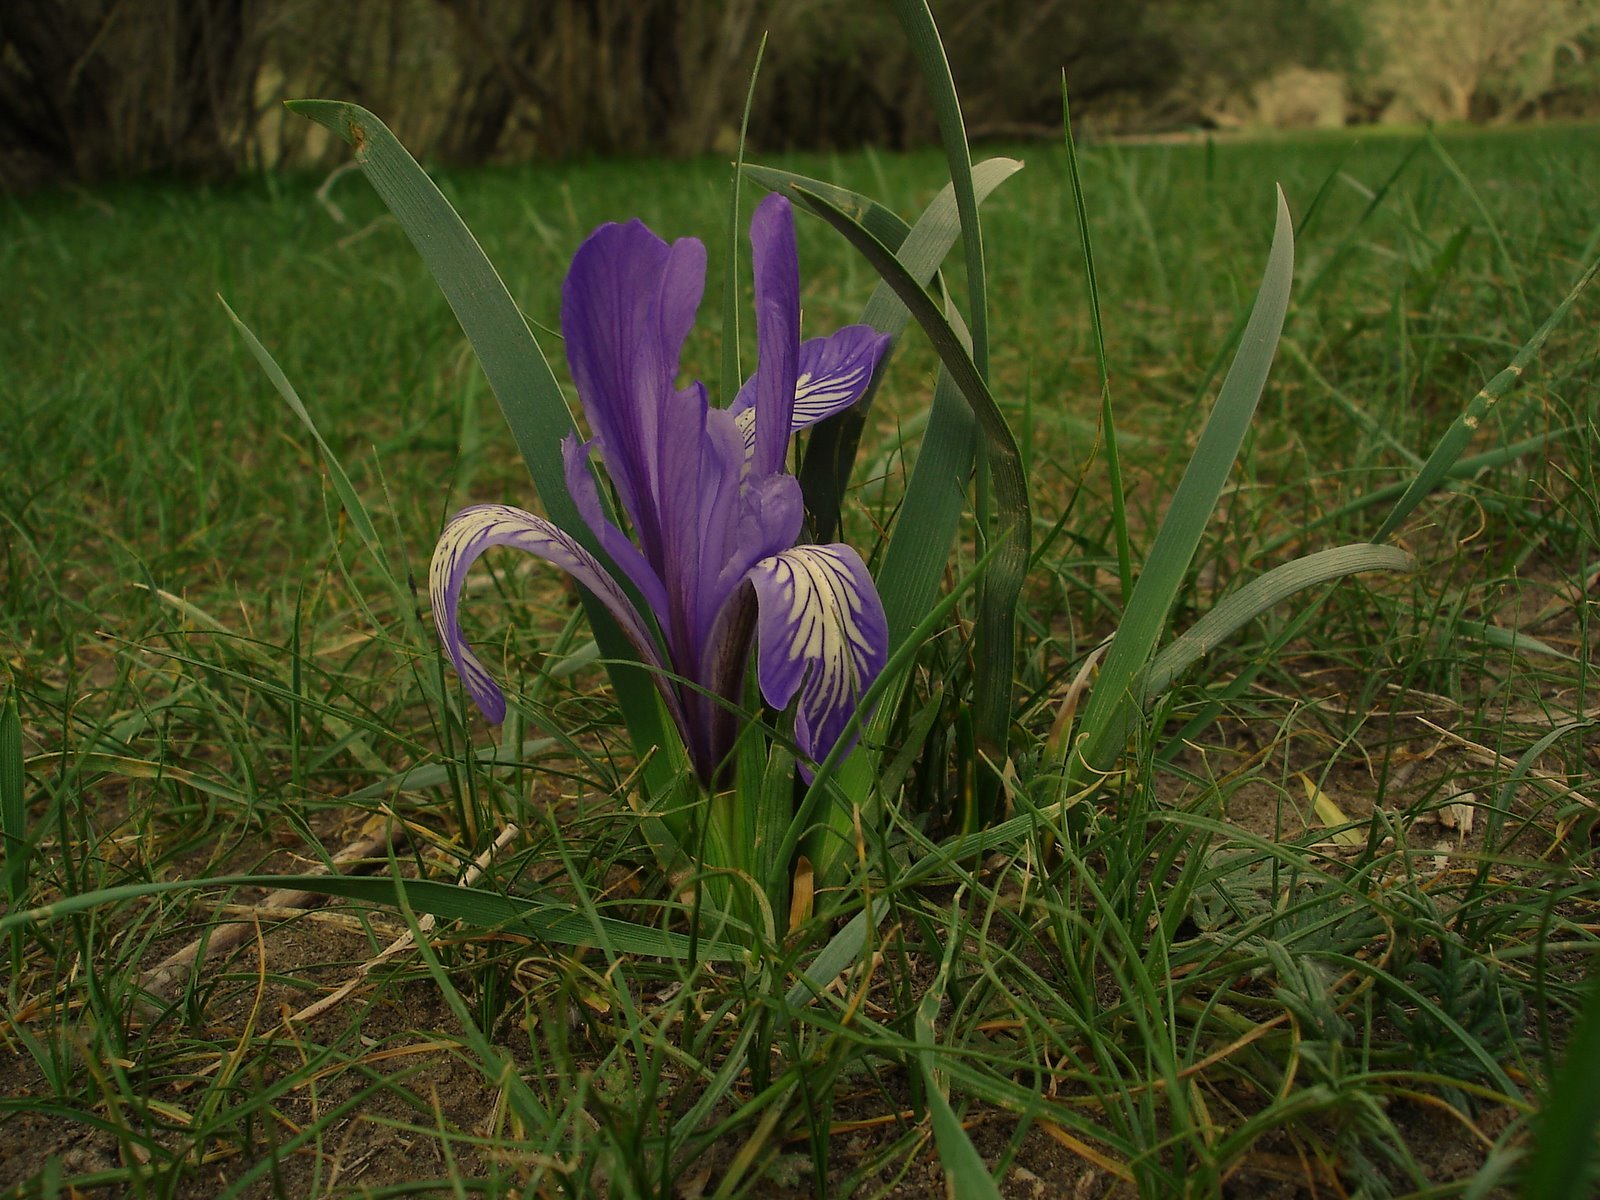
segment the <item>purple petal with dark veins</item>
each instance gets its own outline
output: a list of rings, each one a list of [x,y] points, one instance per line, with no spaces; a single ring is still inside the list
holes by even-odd
[[[863,694],[887,661],[888,632],[883,607],[866,566],[853,548],[838,544],[795,547],[758,562],[748,576],[758,598],[758,679],[767,702],[781,709],[799,692],[795,726],[796,743],[804,755],[819,761],[833,748]]]
[[[665,668],[652,637],[627,596],[593,556],[577,542],[546,519],[507,505],[478,505],[459,512],[446,526],[432,556],[429,581],[434,622],[441,642],[477,706],[493,724],[504,719],[506,705],[503,692],[468,645],[459,625],[459,607],[462,585],[471,566],[489,547],[508,546],[530,553],[564,570],[605,605],[641,656],[666,701],[674,720],[683,728],[682,708],[663,672]]]
[[[809,339],[800,346],[795,401],[791,423],[791,432],[807,427],[855,403],[864,394],[891,338],[867,325],[850,325],[826,337]]]
[[[791,423],[791,434],[855,403],[864,393],[878,364],[893,339],[869,325],[857,324],[844,327],[827,336],[808,339],[801,343],[797,364],[796,401]],[[754,403],[758,372],[744,383],[730,408],[736,415],[749,409]]]

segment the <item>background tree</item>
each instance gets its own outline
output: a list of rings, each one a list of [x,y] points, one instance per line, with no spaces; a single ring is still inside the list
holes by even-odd
[[[1401,117],[1463,121],[1476,117],[1505,120],[1528,114],[1555,86],[1560,58],[1583,58],[1585,49],[1579,40],[1600,27],[1600,0],[1368,0],[1365,9],[1367,64],[1374,85]]]
[[[82,178],[156,169],[216,174],[233,168],[238,131],[253,124],[253,84],[261,66],[263,11],[262,0],[148,0],[139,4],[120,4],[110,0],[10,0],[0,11],[0,177]]]
[[[757,150],[917,144],[935,136],[917,74],[888,4],[844,0],[206,0],[8,0],[0,5],[0,187],[170,171],[202,175],[321,163],[338,154],[322,131],[282,111],[281,98],[298,95],[347,97],[379,112],[410,146],[445,163],[727,151],[759,40],[770,35],[750,130]],[[980,137],[1058,136],[1060,74],[1066,69],[1077,117],[1097,130],[1125,131],[1256,123],[1306,124],[1371,118],[1509,120],[1533,115],[1600,115],[1600,0],[934,0],[972,133]]]

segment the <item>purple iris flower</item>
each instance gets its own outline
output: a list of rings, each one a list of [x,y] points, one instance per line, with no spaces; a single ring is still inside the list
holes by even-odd
[[[570,368],[593,438],[581,443],[571,434],[563,442],[567,489],[596,539],[645,604],[642,613],[615,577],[576,540],[544,518],[504,504],[471,506],[451,518],[434,553],[429,575],[434,617],[441,641],[478,707],[493,723],[504,719],[505,697],[461,635],[458,612],[462,583],[472,563],[492,545],[515,546],[568,572],[607,607],[650,670],[702,782],[712,784],[738,736],[737,716],[752,639],[758,639],[757,678],[766,702],[782,710],[798,694],[794,739],[803,755],[815,760],[826,756],[888,656],[883,605],[860,555],[845,544],[795,545],[803,523],[800,487],[786,466],[793,433],[853,403],[863,394],[890,339],[867,326],[849,326],[825,338],[800,341],[799,263],[789,201],[771,194],[757,207],[752,224],[759,367],[727,410],[710,406],[703,383],[678,388],[680,354],[704,292],[705,249],[695,238],[666,243],[638,220],[600,226],[579,248],[563,286],[562,325]],[[635,540],[606,518],[589,463],[598,450]]]

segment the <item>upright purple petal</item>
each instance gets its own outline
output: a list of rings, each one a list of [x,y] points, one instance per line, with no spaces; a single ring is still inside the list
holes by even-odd
[[[748,564],[729,578],[728,565],[739,555],[741,528],[748,503],[744,444],[735,417],[723,409],[708,409],[703,464],[699,480],[700,556],[699,571],[704,582],[698,620],[707,626],[725,601],[728,592],[741,581]],[[793,544],[793,538],[782,547]]]
[[[699,618],[701,594],[712,581],[703,574],[701,548],[706,488],[717,486],[715,463],[707,460],[714,454],[707,432],[709,406],[704,387],[697,383],[671,394],[664,402],[656,456],[663,481],[657,496],[660,519],[659,540],[653,545],[644,541],[645,553],[655,561],[666,589],[666,631],[675,664],[684,672],[692,675],[692,665],[698,658],[705,625]]]
[[[503,693],[467,643],[459,624],[460,591],[470,567],[489,547],[508,546],[530,553],[564,570],[603,603],[633,644],[651,672],[676,722],[683,727],[682,708],[664,672],[665,666],[648,630],[624,592],[586,549],[546,519],[509,505],[478,505],[461,511],[448,523],[434,551],[430,567],[430,591],[435,625],[441,641],[477,706],[492,723],[503,721],[506,706]]]
[[[659,496],[666,485],[660,463],[661,423],[676,384],[682,346],[692,325],[703,292],[705,247],[692,238],[668,244],[638,221],[600,226],[579,248],[563,285],[562,325],[570,368],[586,415],[619,496],[647,554],[660,542]]]
[[[755,291],[758,356],[754,402],[756,412],[755,447],[750,466],[751,477],[756,479],[785,470],[798,372],[800,314],[798,257],[792,211],[788,199],[774,192],[764,199],[753,214],[751,229]]]
[[[796,741],[803,754],[818,761],[832,749],[855,710],[859,698],[887,661],[888,634],[884,611],[870,575],[858,554],[845,544],[798,546],[758,562],[748,576],[758,599],[758,677],[763,694],[771,705],[782,708],[799,692],[795,726]]]

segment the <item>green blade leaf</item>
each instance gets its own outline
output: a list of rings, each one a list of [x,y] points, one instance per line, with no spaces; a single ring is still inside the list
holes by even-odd
[[[0,933],[31,925],[44,924],[97,907],[178,892],[208,888],[258,887],[292,889],[375,904],[394,905],[401,899],[415,911],[448,920],[458,920],[477,928],[514,930],[557,945],[605,945],[616,952],[663,958],[688,959],[691,944],[687,935],[606,917],[592,920],[572,908],[440,881],[403,879],[387,876],[302,875],[288,876],[266,874],[225,876],[194,880],[172,880],[122,885],[74,895],[44,906],[8,914],[0,920]],[[697,953],[701,960],[740,961],[744,955],[743,948],[728,943],[700,940]]]
[[[1575,1033],[1567,1045],[1566,1060],[1555,1077],[1554,1084],[1540,1114],[1535,1149],[1522,1194],[1525,1200],[1559,1200],[1584,1194],[1595,1178],[1596,1129],[1600,1122],[1600,1106],[1594,1103],[1594,1082],[1600,1075],[1600,970],[1593,970]]]
[[[953,957],[962,939],[952,936],[937,975],[919,1004],[914,1021],[914,1036],[917,1046],[916,1057],[922,1077],[930,1120],[949,1196],[982,1200],[999,1200],[1000,1194],[988,1169],[967,1135],[944,1093],[944,1082],[936,1068],[936,1018],[946,990]],[[952,907],[959,906],[962,893],[959,889]]]
[[[592,537],[565,488],[560,438],[577,428],[552,371],[508,290],[469,229],[420,165],[377,117],[360,106],[338,101],[296,100],[286,106],[334,132],[355,147],[355,159],[419,252],[459,320],[493,389],[549,518],[591,548]]]
[[[534,1132],[542,1133],[548,1142],[557,1136],[558,1123],[535,1095],[531,1087],[502,1052],[483,1032],[435,951],[406,895],[402,891],[396,898],[417,952],[440,994],[458,1021],[466,1041],[477,1057],[483,1079],[499,1081],[512,1108],[524,1125],[524,1138]]]
[[[993,482],[996,509],[990,563],[981,585],[976,636],[980,642],[979,659],[988,668],[977,673],[974,708],[981,750],[996,769],[1005,761],[1011,710],[1011,690],[1015,648],[1016,608],[1029,559],[1031,516],[1020,452],[1011,429],[955,327],[889,249],[854,220],[818,195],[798,188],[798,194],[807,207],[839,230],[893,289],[922,328],[984,434],[986,458]]]
[[[989,351],[987,281],[982,231],[974,187],[970,148],[950,64],[927,0],[895,0],[896,12],[929,91],[957,201],[964,250],[970,327],[970,355],[978,376],[987,382]],[[1026,565],[1018,566],[1013,576],[1006,563],[983,580],[976,621],[980,649],[973,661],[974,691],[974,726],[979,760],[987,767],[979,770],[976,803],[962,818],[969,826],[987,821],[1000,800],[1000,775],[1006,761],[1014,670],[1016,603]],[[994,484],[999,513],[992,509],[988,468],[994,457],[990,452],[980,461],[975,492],[976,524],[979,538],[1005,541],[1014,514],[999,482]],[[1014,580],[1017,592],[1008,590]]]
[[[799,977],[786,994],[785,1003],[793,1009],[808,1005],[841,974],[860,959],[871,937],[889,908],[889,901],[881,896],[870,900],[867,906],[857,913],[835,934],[807,967],[799,973]]]
[[[1307,534],[1327,525],[1339,524],[1351,515],[1396,499],[1405,493],[1409,485],[1405,482],[1398,482],[1362,493],[1302,525],[1291,525],[1280,533],[1262,542],[1256,549],[1259,556],[1268,556],[1290,543],[1304,540]],[[1458,459],[1444,474],[1440,486],[1472,477],[1481,472],[1501,467],[1578,431],[1578,426],[1560,426],[1480,454]]]
[[[923,440],[900,508],[917,518],[894,523],[875,580],[886,611],[891,653],[897,650],[933,604],[967,500],[977,439],[974,415],[946,369],[940,367]],[[875,713],[862,746],[840,768],[837,796],[824,815],[823,826],[808,842],[819,884],[829,888],[840,881],[851,853],[854,812],[860,809],[864,828],[875,828],[885,789],[878,748],[895,716],[908,674],[895,674]],[[864,423],[870,394],[864,401],[818,427],[809,442],[800,478],[819,533],[836,523]],[[946,184],[899,244],[895,255],[919,284],[928,284],[961,231],[953,184]],[[876,212],[874,201],[790,175],[770,182],[817,192],[858,215],[869,232],[885,227],[893,234],[894,214]],[[878,284],[862,315],[862,321],[898,338],[911,314],[887,281]],[[1012,159],[989,159],[974,168],[974,187],[979,204],[1023,165]],[[948,311],[953,325],[960,321],[952,309]]]
[[[736,153],[729,188],[727,239],[727,255],[723,270],[721,361],[722,405],[730,405],[742,382],[740,363],[739,262],[743,232],[740,222],[740,199],[749,122],[767,41],[767,33],[762,33],[752,66],[739,128]]]
[[[988,332],[986,276],[982,238],[970,151],[960,105],[948,59],[926,0],[895,0],[896,11],[930,94],[956,198],[964,244],[972,335],[972,358],[979,374],[987,379],[988,365]]]
[[[25,779],[20,719],[15,694],[10,692],[0,710],[0,839],[4,852],[4,893],[9,906],[14,908],[20,900],[26,887],[30,849],[27,836],[27,815],[24,794]]]
[[[227,303],[219,297],[226,314],[276,391],[309,433],[316,444],[334,490],[360,540],[380,567],[385,578],[398,588],[398,581],[404,575],[397,576],[387,558],[383,545],[369,514],[342,465],[322,436],[314,420],[293,386],[272,355]],[[410,596],[397,591],[400,601],[399,609],[402,614],[412,614],[414,610]]]
[[[1110,389],[1110,375],[1100,308],[1097,279],[1086,197],[1082,184],[1076,147],[1072,131],[1066,76],[1063,70],[1062,83],[1062,115],[1068,176],[1084,263],[1084,275],[1100,389],[1101,406],[1100,429],[1103,440],[1108,494],[1111,506],[1121,594],[1126,597],[1132,591],[1132,561],[1126,513],[1126,496]]]
[[[889,658],[879,675],[861,696],[856,709],[833,748],[818,766],[814,777],[798,807],[777,857],[782,862],[790,862],[801,838],[811,827],[814,813],[826,797],[840,802],[845,798],[836,794],[835,774],[846,760],[855,762],[858,753],[851,743],[866,724],[870,741],[880,741],[887,724],[893,719],[884,700],[901,687],[921,645],[939,630],[966,590],[980,580],[995,558],[999,547],[992,547],[951,590],[936,603]],[[813,864],[822,861],[815,851],[812,855]]]
[[[922,286],[929,285],[961,231],[954,183],[944,186],[909,230],[901,218],[871,198],[816,180],[771,168],[751,167],[746,171],[756,181],[773,190],[785,190],[797,200],[799,188],[824,197],[891,248],[912,277]],[[840,509],[875,393],[875,385],[859,403],[817,425],[808,438],[799,477],[817,540],[835,537],[840,526]],[[938,542],[936,531],[949,527],[937,553],[941,570],[964,503],[964,490],[973,455],[970,415],[953,392],[945,414],[931,421],[922,450],[959,451],[961,477],[953,513],[943,504],[933,507],[937,497],[918,497],[916,470],[906,496],[907,510],[919,513],[918,530],[926,530],[926,541]],[[859,320],[898,340],[911,314],[887,282],[878,283]],[[972,172],[975,200],[980,204],[999,186],[1023,167],[1021,161],[994,157],[977,165]],[[879,578],[880,591],[894,592],[896,575],[886,570]],[[957,439],[954,448],[942,445],[946,437]],[[912,522],[897,526],[893,541]]]
[[[1147,703],[1167,690],[1179,674],[1259,615],[1304,589],[1357,573],[1383,570],[1403,572],[1414,568],[1413,556],[1396,547],[1359,543],[1320,551],[1278,566],[1228,595],[1153,658],[1142,687]]]
[[[1174,601],[1234,463],[1265,384],[1287,310],[1293,267],[1293,229],[1285,198],[1279,188],[1275,231],[1264,277],[1238,349],[1198,443],[1177,488],[1104,661],[1083,716],[1077,745],[1081,748],[1062,780],[1068,795],[1078,791],[1084,778],[1107,771],[1124,745],[1130,721],[1145,703],[1136,685],[1159,640]]]
[[[743,170],[753,181],[770,190],[795,194],[801,189],[826,197],[834,205],[871,230],[876,238],[897,249],[909,233],[910,226],[895,212],[876,200],[861,193],[815,178],[776,168],[748,163]]]

